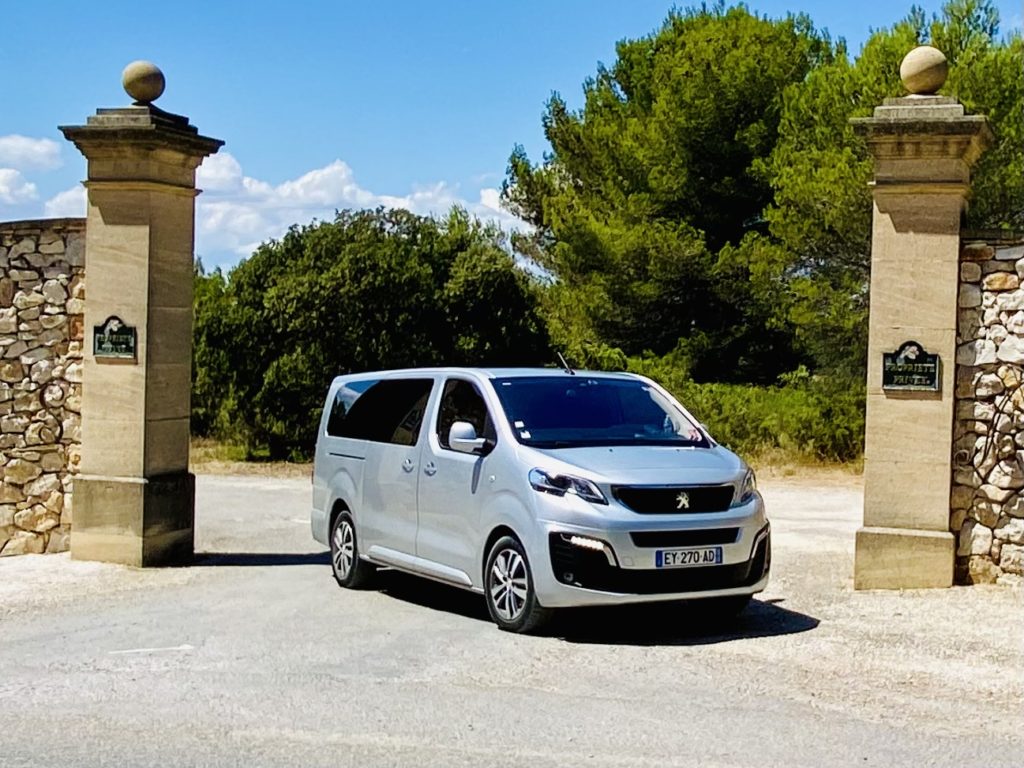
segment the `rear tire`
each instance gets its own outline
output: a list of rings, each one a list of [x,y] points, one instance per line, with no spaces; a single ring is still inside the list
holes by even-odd
[[[371,585],[376,569],[374,565],[359,558],[358,542],[354,522],[349,512],[342,512],[336,516],[331,526],[330,545],[332,570],[335,579],[340,586],[349,589],[363,589]]]
[[[493,544],[487,559],[484,575],[485,598],[490,616],[500,629],[517,633],[530,633],[538,630],[552,618],[553,611],[540,605],[537,599],[528,559],[522,544],[512,536],[504,536]]]

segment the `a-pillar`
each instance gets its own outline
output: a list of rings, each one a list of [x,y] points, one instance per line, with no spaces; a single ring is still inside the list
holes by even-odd
[[[970,168],[992,136],[984,116],[967,116],[956,99],[934,95],[946,79],[946,58],[934,48],[922,47],[909,53],[900,70],[911,96],[885,100],[872,117],[853,120],[855,130],[866,139],[874,166],[863,525],[856,534],[855,589],[949,587],[953,581],[954,539],[949,530],[960,227],[970,182]],[[883,389],[883,356],[888,353],[886,385]]]
[[[125,108],[101,109],[83,125],[60,127],[87,159],[86,302],[80,475],[75,478],[71,557],[143,566],[179,564],[191,560],[194,549],[194,477],[188,472],[194,231],[195,171],[205,157],[217,151],[224,142],[199,135],[186,117],[166,113],[151,104],[164,90],[164,77],[155,66],[136,61],[124,70],[124,88],[136,103]]]

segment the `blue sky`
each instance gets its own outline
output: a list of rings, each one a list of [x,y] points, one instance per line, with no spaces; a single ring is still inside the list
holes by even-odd
[[[277,2],[213,0],[164,3],[6,0],[0,49],[0,220],[84,213],[84,161],[55,126],[82,122],[96,108],[128,104],[119,82],[124,65],[137,58],[151,59],[164,70],[169,86],[158,104],[169,111],[187,114],[203,133],[226,140],[226,147],[201,170],[197,251],[208,265],[234,263],[263,239],[278,236],[292,223],[330,217],[335,208],[397,204],[421,213],[442,212],[457,201],[479,215],[510,223],[497,206],[497,194],[510,150],[518,141],[537,159],[546,148],[540,122],[545,100],[556,90],[577,107],[583,81],[602,62],[613,62],[615,41],[645,35],[660,25],[673,3],[649,0],[505,0]],[[809,0],[803,2],[760,0],[747,5],[771,17],[806,11],[818,25],[858,50],[872,28],[886,27],[906,14],[912,2]],[[1021,27],[1021,0],[1000,0],[1003,30]],[[930,14],[942,3],[918,2]]]

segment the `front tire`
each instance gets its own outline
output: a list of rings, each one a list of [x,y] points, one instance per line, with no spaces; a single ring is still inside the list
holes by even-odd
[[[349,512],[342,512],[333,520],[330,539],[331,561],[334,578],[341,587],[352,589],[363,589],[371,584],[376,568],[359,557],[358,542],[354,522]]]
[[[534,632],[550,620],[553,611],[540,605],[537,599],[528,559],[522,544],[512,536],[504,536],[494,543],[488,556],[485,571],[485,598],[490,616],[500,629],[517,633],[527,633]]]

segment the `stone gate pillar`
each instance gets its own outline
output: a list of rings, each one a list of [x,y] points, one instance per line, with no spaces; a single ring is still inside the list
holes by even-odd
[[[961,216],[969,189],[970,168],[992,136],[984,116],[967,116],[956,99],[934,95],[946,80],[946,57],[926,45],[906,55],[900,73],[911,96],[885,100],[871,118],[853,119],[855,130],[865,138],[874,160],[872,239],[863,526],[857,533],[854,583],[856,589],[946,587],[953,583],[954,538],[949,529]]]
[[[164,76],[154,65],[137,61],[125,68],[123,83],[135,103],[125,108],[101,109],[83,125],[60,127],[87,159],[86,301],[80,474],[76,479],[71,548],[73,557],[143,566],[171,564],[189,560],[193,553],[194,477],[188,472],[194,227],[195,171],[205,157],[217,151],[224,142],[199,135],[187,118],[162,111],[152,104],[164,90]]]

